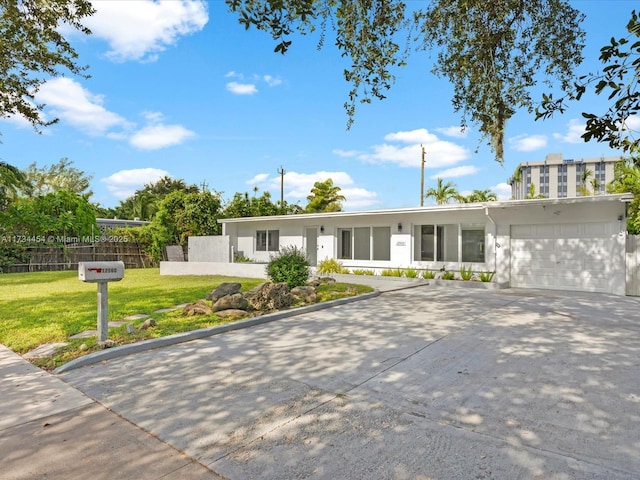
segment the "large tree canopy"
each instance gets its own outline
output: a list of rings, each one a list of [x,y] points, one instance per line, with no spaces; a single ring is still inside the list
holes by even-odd
[[[345,79],[352,85],[346,105],[349,126],[354,119],[356,102],[370,102],[372,98],[382,99],[395,80],[393,69],[404,65],[411,48],[436,48],[437,56],[434,72],[447,78],[454,86],[453,107],[462,113],[462,127],[470,120],[489,141],[499,162],[503,161],[503,141],[506,122],[518,108],[534,109],[529,90],[539,81],[550,82],[557,80],[563,88],[571,82],[574,67],[581,62],[584,33],[580,26],[583,16],[565,0],[504,0],[493,2],[482,0],[434,0],[424,3],[423,9],[415,3],[410,4],[413,10],[408,12],[404,1],[397,0],[225,0],[232,10],[238,14],[240,23],[247,29],[252,26],[270,33],[276,42],[275,52],[285,53],[292,42],[291,37],[296,31],[306,35],[318,26],[322,29],[320,45],[324,42],[328,24],[335,30],[335,43],[342,55],[351,59],[351,67],[344,70]]]
[[[618,38],[612,37],[609,44],[601,47],[599,59],[604,66],[601,72],[594,72],[579,77],[578,81],[566,86],[564,95],[556,99],[552,94],[544,95],[542,103],[536,111],[537,118],[547,118],[558,112],[562,113],[567,107],[567,102],[571,100],[580,100],[585,92],[591,89],[597,94],[608,94],[608,100],[612,102],[606,112],[598,114],[584,112],[583,117],[587,120],[585,132],[582,137],[586,142],[592,139],[608,143],[611,148],[618,148],[636,157],[640,149],[640,137],[630,122],[631,119],[637,119],[640,114],[640,93],[639,89],[640,73],[640,18],[634,9],[626,26],[628,36]]]
[[[45,119],[41,114],[43,106],[36,103],[34,97],[39,87],[49,78],[62,75],[66,70],[75,75],[81,75],[85,68],[77,63],[77,53],[59,31],[60,24],[66,24],[86,34],[91,32],[81,23],[84,18],[93,14],[94,10],[90,2],[86,0],[0,0],[0,117],[19,115],[28,120],[37,129],[55,123],[57,119]]]

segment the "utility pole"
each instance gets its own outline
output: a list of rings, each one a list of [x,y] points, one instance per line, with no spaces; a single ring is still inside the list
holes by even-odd
[[[426,159],[425,158],[426,153],[424,147],[421,143],[421,184],[420,205],[421,207],[424,206],[424,171]]]
[[[284,176],[286,172],[285,171],[282,166],[277,170],[278,175],[279,173],[281,177],[281,193],[280,200],[281,208],[284,204]]]

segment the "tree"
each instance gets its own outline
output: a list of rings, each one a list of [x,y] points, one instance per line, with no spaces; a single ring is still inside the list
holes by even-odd
[[[402,0],[327,0],[323,1],[305,0],[225,0],[232,11],[238,14],[239,22],[247,29],[253,26],[269,33],[276,42],[275,51],[284,54],[291,44],[290,36],[295,32],[305,34],[321,28],[320,47],[324,43],[327,24],[335,29],[335,43],[343,56],[349,58],[350,66],[344,70],[344,78],[351,86],[345,106],[349,127],[354,118],[356,103],[370,103],[372,99],[383,99],[395,81],[393,70],[406,64],[412,40],[421,48],[436,48],[438,53],[434,72],[447,78],[454,86],[453,106],[464,115],[461,122],[464,127],[468,119],[477,124],[481,133],[488,138],[499,162],[503,161],[503,141],[506,122],[518,108],[534,109],[529,90],[536,85],[542,74],[543,81],[551,83],[554,78],[564,88],[570,83],[574,69],[581,61],[584,33],[579,26],[584,17],[565,0],[503,0],[496,2],[481,0],[433,0],[423,9],[416,8],[408,12]]]
[[[66,158],[62,158],[55,164],[42,167],[38,167],[36,162],[32,163],[24,173],[30,185],[30,187],[26,193],[30,196],[35,197],[57,192],[63,190],[71,191],[89,198],[93,194],[89,188],[93,175],[87,174],[83,171],[73,167],[73,161]]]
[[[254,189],[254,196],[249,198],[249,192],[241,193],[235,193],[233,199],[227,203],[222,214],[222,218],[236,218],[262,216],[285,215],[300,213],[301,208],[297,205],[288,204],[286,201],[282,204],[278,201],[276,205],[271,199],[271,193],[265,192],[260,196],[255,196],[258,191]]]
[[[546,198],[546,196],[542,194],[536,194],[536,187],[534,183],[531,183],[529,187],[527,195],[526,194],[525,199],[541,199]]]
[[[98,230],[95,214],[92,206],[85,197],[74,192],[66,190],[61,190],[36,197],[22,197],[13,202],[2,215],[2,223],[7,231],[17,235],[23,235],[27,237],[40,237],[42,241],[47,240],[51,237],[77,237],[94,235]]]
[[[630,193],[634,194],[634,198],[630,201],[627,213],[627,229],[630,235],[640,235],[640,160],[632,157],[617,163],[614,168],[614,180],[607,185],[607,193]]]
[[[153,216],[158,211],[160,203],[167,195],[176,191],[181,191],[187,193],[197,193],[201,190],[195,185],[187,185],[185,181],[181,179],[173,179],[168,176],[164,176],[155,182],[147,184],[141,189],[137,190],[134,194],[123,201],[116,207],[115,212],[116,216],[120,218],[138,218],[142,220],[151,220]]]
[[[1,211],[7,208],[9,201],[15,199],[19,191],[27,188],[28,184],[26,177],[18,168],[3,161],[0,161],[0,211]]]
[[[484,202],[497,201],[498,199],[497,194],[493,192],[489,189],[481,190],[476,189],[470,194],[463,198],[465,203],[477,203]]]
[[[593,171],[585,168],[581,171],[580,176],[580,185],[577,186],[577,190],[580,196],[589,196],[590,194],[589,187],[588,189],[589,178],[593,176]]]
[[[39,87],[49,78],[62,75],[65,70],[82,77],[86,67],[78,65],[76,52],[62,35],[60,27],[65,24],[87,35],[92,32],[80,23],[95,12],[89,0],[71,0],[51,1],[29,0],[0,0],[0,98],[0,117],[19,115],[25,118],[38,131],[42,127],[56,123],[57,119],[46,120],[41,113],[44,106],[35,103],[35,95]]]
[[[452,201],[463,202],[463,197],[458,192],[455,183],[451,182],[444,183],[443,178],[437,178],[437,183],[435,188],[429,188],[425,194],[425,198],[433,198],[438,205],[446,204]]]
[[[344,196],[340,194],[341,188],[333,185],[333,180],[330,178],[323,182],[319,181],[315,182],[313,187],[311,190],[311,195],[307,196],[308,203],[304,211],[308,213],[329,212],[337,212],[342,210],[342,203],[340,202],[347,200]]]
[[[640,18],[634,9],[626,26],[629,36],[617,39],[612,37],[609,44],[601,48],[599,59],[604,65],[602,72],[587,74],[579,77],[578,81],[564,88],[564,95],[554,99],[553,94],[545,94],[536,112],[536,119],[548,119],[557,112],[562,113],[566,110],[568,101],[579,101],[588,89],[599,95],[608,92],[608,100],[613,102],[606,112],[599,114],[583,112],[582,115],[586,120],[585,132],[582,136],[585,142],[592,140],[608,143],[611,148],[634,154],[640,146],[640,139],[628,123],[629,118],[636,118],[640,113],[640,92],[638,88],[640,77]]]
[[[195,193],[191,193],[181,190],[177,190],[165,196],[159,205],[158,211],[152,220],[150,225],[146,227],[141,227],[142,231],[141,235],[149,238],[148,243],[150,244],[148,253],[157,261],[163,258],[165,246],[172,243],[186,245],[189,236],[212,235],[220,235],[221,227],[217,220],[221,215],[221,202],[219,194],[208,191],[202,191]]]

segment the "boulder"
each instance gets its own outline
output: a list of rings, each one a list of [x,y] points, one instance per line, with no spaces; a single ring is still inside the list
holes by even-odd
[[[149,318],[143,322],[138,328],[140,330],[146,330],[156,325],[156,321],[153,318]]]
[[[214,303],[221,298],[228,295],[232,295],[240,292],[241,287],[241,283],[222,283],[216,288],[212,290],[206,298],[207,300],[211,300],[213,304]]]
[[[249,305],[249,301],[240,293],[236,293],[229,295],[223,296],[213,303],[212,311],[215,312],[232,309],[243,310],[247,310]]]
[[[227,309],[229,310],[225,310],[216,312],[216,315],[221,318],[240,318],[248,315],[247,311],[243,310],[235,309]]]
[[[336,283],[335,279],[331,277],[317,277],[308,282],[309,286],[315,287],[324,284],[331,284]]]
[[[203,301],[199,301],[194,303],[190,303],[184,306],[182,310],[182,316],[208,315],[212,315],[212,308]]]
[[[291,294],[294,298],[295,301],[301,301],[305,303],[311,304],[316,302],[317,297],[314,286],[299,286],[291,289]]]
[[[266,283],[260,286],[260,287],[251,298],[250,303],[255,310],[276,310],[290,307],[293,303],[293,297],[290,292],[289,286],[286,283],[283,282],[279,283]]]

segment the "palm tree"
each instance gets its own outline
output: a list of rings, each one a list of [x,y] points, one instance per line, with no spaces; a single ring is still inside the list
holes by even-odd
[[[594,196],[598,194],[598,191],[600,187],[600,180],[596,178],[594,178],[590,181],[591,187],[592,185],[593,194]]]
[[[527,194],[524,199],[537,199],[546,198],[546,196],[542,194],[536,194],[536,187],[534,183],[531,183]]]
[[[446,204],[453,200],[458,202],[463,203],[463,197],[458,193],[456,184],[452,182],[444,183],[442,178],[437,178],[437,184],[435,188],[429,188],[425,194],[425,198],[433,197],[438,205]]]
[[[496,201],[498,200],[497,194],[493,192],[490,189],[480,190],[475,189],[471,194],[467,195],[464,199],[465,203],[476,203]]]
[[[582,196],[589,196],[590,194],[587,184],[588,184],[588,179],[593,175],[593,171],[585,168],[581,173],[580,177],[581,181],[579,186],[577,188],[578,193]]]

